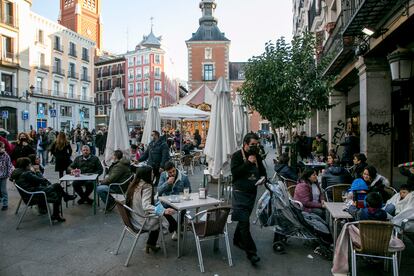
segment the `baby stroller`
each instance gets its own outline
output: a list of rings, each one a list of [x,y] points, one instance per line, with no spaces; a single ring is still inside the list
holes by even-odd
[[[288,238],[296,238],[306,240],[312,240],[318,243],[317,250],[321,251],[323,247],[324,254],[315,250],[315,252],[328,258],[331,256],[328,248],[332,242],[332,237],[325,221],[317,215],[312,213],[302,212],[302,203],[290,199],[285,185],[282,181],[278,181],[276,185],[269,182],[265,183],[266,190],[259,200],[256,213],[258,220],[263,227],[273,227],[274,235],[273,248],[276,252],[285,253],[285,245]]]

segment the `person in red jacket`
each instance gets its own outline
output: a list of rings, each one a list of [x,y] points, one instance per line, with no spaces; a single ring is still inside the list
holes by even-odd
[[[6,137],[9,133],[5,130],[2,128],[0,128],[0,142],[3,142],[5,145],[5,150],[9,156],[10,156],[13,151],[14,147],[11,143],[10,144]]]
[[[316,214],[323,218],[325,213],[324,208],[325,208],[324,204],[325,200],[322,192],[317,182],[317,175],[316,170],[312,169],[306,169],[303,173],[296,186],[294,194],[294,199],[302,203],[304,208],[303,211],[307,212],[311,212]]]

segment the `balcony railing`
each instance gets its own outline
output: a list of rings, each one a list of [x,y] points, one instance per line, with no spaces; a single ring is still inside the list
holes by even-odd
[[[71,56],[75,58],[77,57],[77,53],[75,49],[70,49],[69,54],[69,56]]]
[[[68,78],[77,79],[79,79],[79,74],[78,74],[73,71],[68,71]]]
[[[12,52],[2,52],[1,56],[2,62],[8,63],[10,64],[14,64],[18,65],[19,63],[18,59],[16,54]]]
[[[91,82],[90,76],[82,74],[81,77],[81,81],[90,82]]]
[[[90,61],[89,55],[82,55],[82,60],[88,62]]]
[[[63,47],[63,45],[59,44],[54,44],[54,49],[53,47],[54,50],[59,52],[62,53],[64,52]]]
[[[61,67],[55,66],[53,68],[53,73],[58,75],[65,76],[65,72],[64,71]]]
[[[308,12],[308,19],[309,19],[308,23],[309,28],[311,28],[313,24],[314,19],[321,14],[321,9],[317,10],[316,9],[316,1],[322,2],[319,0],[313,0],[309,11]],[[319,3],[319,7],[320,7],[321,7],[321,3]]]
[[[9,89],[5,89],[5,91],[0,91],[0,97],[13,98],[18,98],[18,92],[16,88],[7,88]]]
[[[3,15],[3,17],[1,19],[1,23],[6,24],[13,27],[16,27],[15,21],[15,17],[12,15]]]
[[[49,72],[50,67],[47,65],[43,64],[39,64],[34,66],[37,70],[45,71],[43,72]]]
[[[57,99],[68,99],[80,101],[94,102],[94,97],[88,96],[82,96],[78,94],[70,93],[63,93],[63,91],[59,90],[57,90],[59,91],[40,88],[35,88],[33,91],[33,97],[40,96],[44,98]]]

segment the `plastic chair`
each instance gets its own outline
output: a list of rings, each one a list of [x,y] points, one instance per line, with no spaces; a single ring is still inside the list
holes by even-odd
[[[17,224],[16,229],[19,229],[19,226],[23,218],[24,217],[29,206],[33,206],[38,204],[41,203],[45,203],[47,210],[49,221],[51,227],[53,224],[51,218],[51,212],[50,214],[49,204],[47,200],[46,193],[43,191],[30,192],[24,189],[18,185],[19,184],[14,183],[19,192],[21,198],[19,202],[16,210],[15,213],[17,216],[22,201],[26,204],[26,208],[24,209],[23,213],[20,217]]]
[[[182,169],[184,172],[186,167],[187,169],[186,173],[189,174],[190,170],[192,175],[194,174],[193,165],[193,156],[191,155],[184,155],[181,159],[181,163]]]
[[[159,218],[159,228],[161,236],[161,241],[165,257],[167,257],[167,253],[165,245],[164,238],[162,223],[161,217],[154,215],[150,215],[146,216],[143,224],[141,229],[136,229],[131,222],[130,217],[133,212],[138,215],[134,210],[118,201],[116,201],[117,207],[124,224],[124,227],[114,255],[117,255],[122,242],[125,236],[126,232],[130,233],[134,238],[134,240],[129,253],[126,261],[124,265],[127,267],[134,250],[137,242],[142,233],[148,233],[151,231],[143,230],[144,229],[149,219],[154,218]]]
[[[131,174],[131,176],[123,182],[121,183],[113,183],[109,184],[109,189],[107,194],[106,201],[104,209],[105,211],[104,210],[105,215],[107,211],[108,198],[109,200],[110,193],[115,194],[122,194],[126,199],[126,194],[125,194],[128,187],[129,183],[134,178],[134,174]],[[115,191],[115,190],[111,188],[116,188],[117,186],[120,191],[120,193]],[[123,186],[126,185],[126,188],[126,189],[123,189]]]
[[[342,192],[346,191],[350,188],[350,184],[334,184],[336,185],[332,185],[326,188],[324,192],[325,193],[325,197],[328,202],[343,202],[342,196]]]
[[[351,254],[352,275],[357,276],[357,262],[356,257],[360,256],[385,259],[386,260],[392,260],[393,264],[393,275],[398,276],[399,273],[398,268],[397,252],[388,252],[389,244],[390,240],[393,234],[394,225],[389,222],[377,221],[360,221],[353,223],[358,225],[360,234],[361,244],[360,248],[355,247],[350,238]]]
[[[186,217],[191,223],[192,229],[194,236],[198,255],[198,259],[201,272],[205,272],[204,267],[200,242],[208,240],[216,240],[222,237],[224,237],[225,240],[229,266],[233,266],[230,245],[228,235],[227,220],[231,207],[218,207],[199,212],[192,217],[187,212]],[[207,220],[203,221],[198,221],[198,218],[205,215]],[[185,242],[185,235],[184,236],[184,244]]]

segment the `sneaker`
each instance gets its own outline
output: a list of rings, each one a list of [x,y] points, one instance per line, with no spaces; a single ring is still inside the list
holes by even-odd
[[[2,206],[1,211],[6,211],[8,208],[8,206]]]
[[[254,266],[260,261],[260,257],[259,257],[256,255],[248,255],[247,257],[250,261],[253,266]]]
[[[178,239],[178,233],[175,231],[174,231],[171,238],[173,241],[177,241]]]

